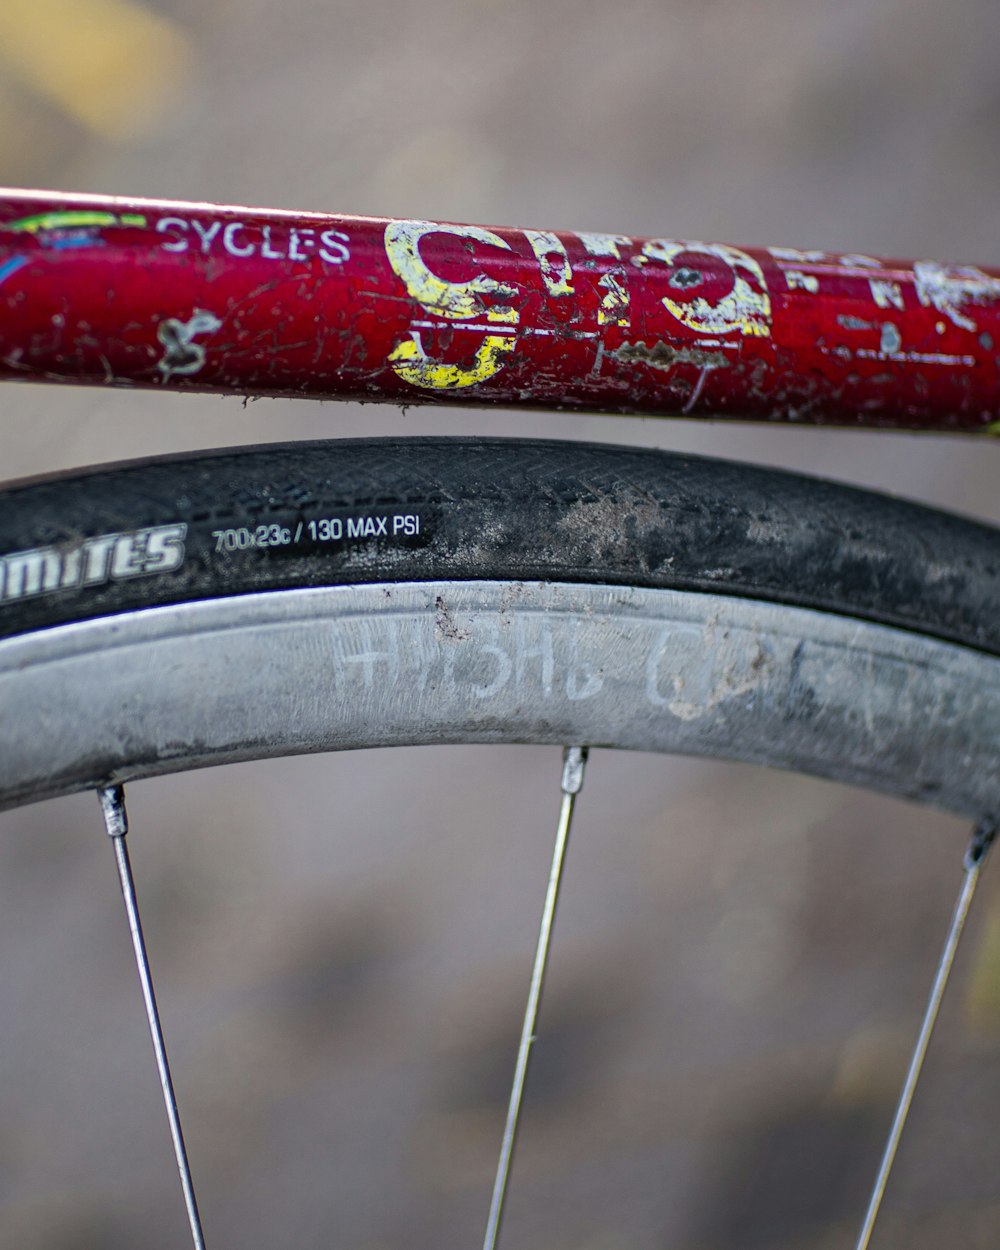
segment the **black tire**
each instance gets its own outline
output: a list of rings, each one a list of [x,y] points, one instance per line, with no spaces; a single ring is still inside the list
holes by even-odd
[[[722,461],[615,446],[539,441],[417,439],[336,441],[255,447],[109,466],[15,484],[0,492],[0,607],[0,637],[147,607],[286,588],[437,579],[560,580],[722,593],[838,613],[1000,654],[1000,531],[963,518],[821,480]],[[183,564],[163,572],[134,552],[146,530],[184,526]],[[108,536],[137,536],[118,576],[105,556],[95,560],[91,585],[71,569],[78,553]],[[299,541],[229,550],[219,532],[251,535],[274,528]],[[19,553],[40,553],[31,585],[14,568]],[[308,523],[339,522],[344,537],[324,543]],[[419,533],[406,533],[405,517],[419,517]]]

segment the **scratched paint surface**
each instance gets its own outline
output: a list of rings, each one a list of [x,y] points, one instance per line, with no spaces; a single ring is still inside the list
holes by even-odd
[[[997,431],[1000,420],[1000,270],[925,261],[888,261],[857,255],[607,235],[477,227],[37,193],[0,193],[0,378],[371,400],[541,406],[661,415],[711,416],[886,427]]]

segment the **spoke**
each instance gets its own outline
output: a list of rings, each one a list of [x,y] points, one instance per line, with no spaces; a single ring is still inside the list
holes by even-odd
[[[984,858],[997,832],[996,825],[984,820],[976,829],[964,861],[964,876],[917,1040],[904,1083],[857,1244],[855,1250],[867,1250],[915,1091],[977,883]]]
[[[205,1244],[164,1042],[141,925],[136,894],[126,842],[128,824],[123,787],[115,786],[98,791],[107,831],[113,842],[118,870],[150,1032],[195,1250],[205,1250]]]
[[[563,796],[548,884],[543,910],[506,1119],[483,1245],[484,1250],[495,1250],[497,1242],[518,1126],[520,1110],[543,985],[565,854],[573,814],[575,798],[582,786],[587,753],[587,748],[573,747],[565,750],[561,787]]]

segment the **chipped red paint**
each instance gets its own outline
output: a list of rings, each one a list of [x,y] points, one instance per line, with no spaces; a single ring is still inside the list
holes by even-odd
[[[0,194],[0,376],[17,379],[403,402],[454,402],[947,430],[1000,429],[1000,271],[832,254],[577,234],[448,226],[26,191]]]

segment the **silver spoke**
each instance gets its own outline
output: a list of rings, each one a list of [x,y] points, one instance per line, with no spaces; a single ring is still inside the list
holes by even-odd
[[[518,1051],[507,1114],[484,1239],[484,1250],[495,1250],[502,1216],[507,1184],[515,1143],[520,1110],[545,974],[565,855],[576,796],[582,787],[588,748],[572,747],[565,750],[561,786],[563,795],[552,860]]]
[[[964,876],[917,1040],[897,1106],[893,1122],[855,1250],[867,1250],[912,1101],[978,880],[984,857],[997,832],[996,826],[989,822],[982,822],[976,829],[964,862]]]
[[[106,830],[113,842],[117,865],[150,1032],[195,1250],[205,1250],[205,1244],[164,1042],[140,920],[136,894],[126,842],[128,823],[123,786],[100,789],[98,795],[104,816]]]

